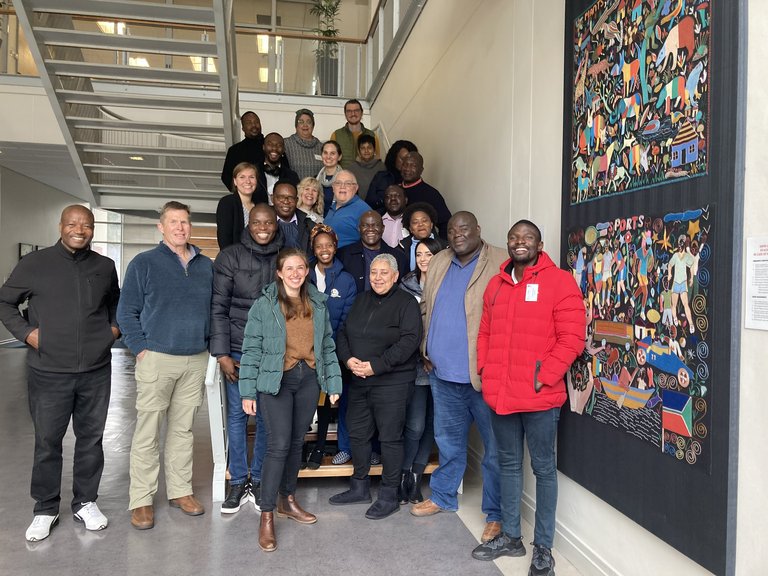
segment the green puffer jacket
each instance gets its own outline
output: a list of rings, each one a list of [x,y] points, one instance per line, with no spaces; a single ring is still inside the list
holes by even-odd
[[[255,399],[258,392],[275,395],[279,393],[282,377],[286,343],[285,318],[280,308],[277,296],[277,285],[273,282],[264,288],[261,297],[256,300],[250,309],[244,335],[239,374],[239,390],[242,398]],[[335,352],[335,344],[332,338],[332,331],[326,304],[327,296],[309,284],[309,295],[313,308],[314,349],[317,379],[320,388],[328,394],[341,394],[342,388],[340,370]]]

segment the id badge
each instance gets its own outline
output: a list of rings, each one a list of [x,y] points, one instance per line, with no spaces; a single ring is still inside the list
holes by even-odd
[[[538,299],[538,284],[528,284],[526,287],[526,292],[525,301],[530,302],[536,302]]]

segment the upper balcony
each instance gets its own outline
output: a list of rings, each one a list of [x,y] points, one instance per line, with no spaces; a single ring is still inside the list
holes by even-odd
[[[198,199],[198,203],[210,206],[223,192],[218,177],[226,148],[239,139],[239,99],[244,93],[306,98],[329,97],[372,101],[427,0],[380,0],[374,3],[355,0],[51,0],[0,0],[0,74],[41,77],[83,189],[80,197],[99,206],[125,210],[144,209],[158,203],[157,197],[172,193]]]

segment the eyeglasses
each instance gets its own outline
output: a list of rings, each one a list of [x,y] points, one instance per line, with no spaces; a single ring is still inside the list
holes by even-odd
[[[342,188],[347,188],[356,187],[358,186],[357,182],[349,181],[335,181],[332,185],[333,187]]]
[[[307,120],[301,119],[297,121],[298,126],[299,125],[312,125],[314,124],[312,120]]]

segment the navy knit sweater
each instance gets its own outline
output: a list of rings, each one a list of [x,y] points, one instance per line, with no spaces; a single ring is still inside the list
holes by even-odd
[[[191,355],[205,351],[208,347],[213,270],[212,261],[193,246],[196,255],[189,261],[185,270],[176,254],[162,242],[156,248],[140,254],[133,259],[127,268],[117,312],[117,318],[124,342],[136,356],[144,349],[174,355]]]

